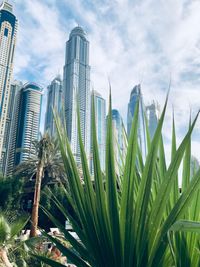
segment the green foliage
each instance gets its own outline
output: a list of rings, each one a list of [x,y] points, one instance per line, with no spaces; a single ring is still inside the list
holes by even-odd
[[[197,189],[193,195],[190,204],[186,210],[184,215],[181,220],[175,223],[171,226],[169,230],[168,237],[170,242],[170,246],[175,263],[177,267],[200,267],[200,255],[198,252],[200,248],[200,223],[196,223],[200,221],[200,210],[199,206],[200,200],[200,190]],[[193,183],[194,178],[199,174],[198,166],[193,164],[191,154],[191,138],[189,138],[189,141],[185,151],[183,163],[182,186],[182,192],[184,193],[187,189],[189,185]],[[190,121],[189,128],[191,124]]]
[[[71,193],[65,192],[65,197],[73,210],[74,216],[55,198],[55,205],[71,223],[81,242],[77,241],[63,226],[56,217],[44,209],[46,213],[52,221],[61,231],[76,251],[75,253],[67,247],[57,238],[45,234],[57,247],[68,258],[78,266],[108,267],[112,266],[119,267],[153,267],[157,266],[162,267],[179,266],[169,249],[168,238],[168,232],[176,221],[182,219],[188,219],[188,214],[199,214],[199,206],[193,204],[197,202],[196,196],[200,187],[200,169],[191,178],[189,169],[190,165],[190,145],[191,135],[198,116],[192,122],[186,135],[177,149],[176,144],[175,125],[173,129],[172,138],[172,160],[167,167],[161,131],[164,120],[167,102],[166,102],[152,141],[148,140],[148,154],[145,162],[143,162],[137,140],[138,118],[138,104],[135,113],[131,133],[128,143],[128,147],[124,170],[122,170],[121,185],[117,184],[113,151],[113,143],[111,109],[111,98],[110,103],[108,119],[106,149],[106,172],[104,177],[101,172],[96,133],[94,100],[92,104],[93,108],[92,120],[93,138],[94,184],[92,183],[87,162],[87,158],[81,138],[80,121],[78,111],[79,140],[80,146],[83,176],[83,184],[80,179],[78,170],[66,134],[57,116],[55,114],[61,153]],[[181,193],[178,188],[178,172],[182,161],[184,161],[183,172],[183,189]],[[43,257],[37,257],[51,266],[64,266]],[[194,253],[196,241],[191,237],[189,242],[190,248]],[[188,266],[194,266],[189,261]],[[181,242],[183,248],[185,243]]]
[[[17,166],[16,169],[15,175],[21,177],[25,177],[27,181],[28,180],[34,178],[35,178],[37,171],[37,167],[39,163],[40,160],[42,159],[44,167],[43,168],[43,173],[42,186],[44,186],[53,180],[59,179],[58,180],[63,178],[64,172],[62,160],[60,154],[59,145],[56,139],[51,137],[50,137],[48,133],[44,133],[40,140],[37,141],[37,140],[33,142],[32,147],[32,152],[29,158],[28,159]]]
[[[20,209],[21,201],[23,195],[23,191],[24,181],[22,178],[18,178],[16,181],[16,177],[9,177],[5,178],[0,178],[0,209],[3,210],[18,210]]]
[[[200,232],[200,223],[199,223],[192,221],[181,220],[179,221],[178,221],[169,229],[168,236],[170,247],[174,259],[175,265],[175,266],[180,267],[199,267],[200,265],[200,240],[199,236]]]
[[[30,181],[35,180],[34,189],[34,195],[32,208],[31,223],[31,229],[30,236],[34,238],[37,234],[36,230],[38,226],[38,218],[40,199],[42,185],[45,185],[53,181],[60,181],[64,176],[62,160],[60,156],[60,153],[56,139],[51,138],[48,133],[44,133],[40,140],[33,141],[31,152],[28,159],[17,166],[16,171],[16,177],[17,175],[28,178],[27,180]]]
[[[56,198],[66,209],[69,208],[66,197],[65,196],[65,192],[66,188],[61,184],[56,183],[50,187],[49,186],[45,186],[42,192],[40,203],[41,206],[47,210],[55,217],[60,221],[62,225],[64,225],[66,219],[62,212],[59,210],[55,204],[54,198]],[[48,231],[50,227],[56,227],[53,223],[43,211],[41,208],[39,211],[39,227]]]
[[[2,267],[1,263],[5,264],[6,260],[8,262],[16,263],[17,262],[16,257],[17,259],[16,254],[20,253],[21,248],[23,245],[23,243],[18,243],[17,241],[17,237],[21,232],[21,231],[26,225],[29,219],[27,215],[21,215],[21,217],[13,220],[13,218],[7,217],[5,214],[1,213],[0,216],[0,264]],[[21,258],[21,263],[20,267],[25,265],[22,265],[22,257],[18,257]],[[4,257],[2,256],[4,253]]]
[[[6,219],[1,215],[0,218],[0,244],[1,246],[4,245],[5,242],[9,239],[11,234],[11,230],[8,223]]]

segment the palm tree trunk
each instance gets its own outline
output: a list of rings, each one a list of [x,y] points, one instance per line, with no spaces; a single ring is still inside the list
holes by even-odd
[[[2,261],[3,265],[3,266],[8,267],[13,267],[13,266],[9,260],[8,257],[7,252],[5,248],[0,248],[0,264]]]
[[[40,160],[37,169],[36,178],[34,194],[34,200],[32,209],[31,222],[31,228],[30,237],[34,237],[37,236],[37,232],[38,222],[38,214],[40,198],[41,188],[41,184],[43,173],[43,162],[44,161]]]

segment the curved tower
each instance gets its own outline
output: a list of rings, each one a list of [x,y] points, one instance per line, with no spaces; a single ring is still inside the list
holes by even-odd
[[[17,132],[16,145],[16,149],[20,148],[24,150],[16,154],[15,161],[15,165],[17,165],[21,162],[29,158],[31,154],[35,152],[33,148],[33,141],[38,140],[39,134],[40,119],[41,111],[42,91],[41,87],[34,83],[26,83],[21,90],[20,102],[19,107],[19,112]]]
[[[77,103],[79,104],[81,125],[81,130],[82,138],[89,161],[90,145],[90,77],[89,54],[89,43],[86,38],[86,34],[82,28],[78,26],[73,29],[69,35],[69,39],[66,43],[66,53],[64,71],[63,84],[63,88],[65,111],[65,115],[67,132],[68,138],[70,142],[72,150],[78,165],[80,164],[80,151],[78,139],[77,114]]]
[[[7,116],[10,93],[10,85],[12,77],[13,65],[13,59],[15,47],[16,40],[17,26],[17,20],[14,14],[13,15],[12,5],[5,1],[4,0],[0,7],[0,160],[2,164],[2,159],[5,155],[6,151],[4,151],[3,147],[4,137],[6,125]]]

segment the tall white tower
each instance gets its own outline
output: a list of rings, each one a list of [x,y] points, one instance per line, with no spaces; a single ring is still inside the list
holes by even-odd
[[[95,117],[97,140],[99,153],[99,157],[100,161],[101,169],[104,173],[105,169],[105,155],[106,135],[106,101],[97,91],[93,91],[91,98],[95,97],[94,98],[95,112]],[[92,138],[93,130],[91,126],[91,144],[90,163],[90,170],[92,175],[94,174],[93,159],[93,151]],[[91,110],[91,123],[92,121],[92,108]]]
[[[21,89],[23,86],[22,82],[18,81],[13,81],[11,84],[9,102],[6,125],[5,129],[3,146],[2,159],[2,172],[3,176],[8,176],[13,174],[14,166],[14,158],[16,147],[16,133],[18,129],[19,104],[20,98]]]
[[[159,107],[158,102],[157,104],[154,100],[151,104],[146,106],[146,110],[147,120],[149,128],[149,131],[151,139],[153,139],[154,134],[156,130],[158,124],[159,114]]]
[[[45,131],[47,131],[50,135],[55,137],[55,136],[57,133],[56,127],[53,114],[53,110],[57,112],[60,117],[62,117],[62,109],[63,105],[62,94],[62,81],[60,77],[61,76],[57,76],[51,83],[47,88],[48,89],[47,104],[46,114],[45,121]]]
[[[139,102],[139,106],[138,123],[138,142],[142,153],[143,159],[145,159],[147,154],[147,142],[146,138],[145,119],[145,106],[144,106],[142,94],[141,89],[141,85],[139,84],[135,86],[134,87],[131,92],[130,99],[128,104],[127,123],[127,128],[128,138],[130,135],[135,109],[137,102]]]
[[[16,41],[17,25],[17,20],[14,14],[13,15],[12,5],[5,1],[0,5],[0,161],[2,164],[2,157],[4,156],[5,152],[3,148],[4,137],[6,125],[6,120],[7,116],[11,82],[13,69],[13,59]]]
[[[63,84],[63,88],[65,111],[65,117],[66,121],[67,133],[71,146],[74,156],[78,165],[81,163],[80,156],[80,149],[78,139],[77,111],[77,101],[79,105],[80,113],[81,133],[86,152],[89,160],[90,148],[90,77],[89,54],[89,43],[86,38],[86,34],[82,28],[78,26],[73,29],[70,34],[69,39],[66,44],[66,54],[64,70]]]
[[[125,130],[122,118],[118,110],[114,109],[112,111],[112,117],[113,135],[114,152],[115,166],[116,174],[121,175],[121,169],[125,162],[127,150],[127,140],[125,136]]]

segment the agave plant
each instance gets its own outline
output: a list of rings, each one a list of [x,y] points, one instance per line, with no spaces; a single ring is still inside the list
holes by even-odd
[[[177,220],[188,219],[188,213],[200,184],[200,169],[195,174],[190,181],[189,174],[190,162],[184,160],[183,182],[184,188],[181,193],[178,186],[178,173],[182,160],[191,156],[189,150],[191,135],[197,119],[198,113],[178,148],[176,148],[175,127],[173,127],[172,140],[172,158],[168,167],[166,163],[164,147],[161,133],[167,104],[167,99],[152,141],[147,131],[148,154],[144,163],[137,140],[138,126],[138,103],[135,110],[131,132],[128,142],[127,154],[119,187],[115,171],[115,165],[113,147],[111,108],[111,96],[109,110],[107,129],[106,152],[106,171],[104,176],[101,171],[96,134],[94,100],[92,104],[93,116],[92,120],[93,140],[94,184],[91,180],[85,151],[81,136],[79,112],[78,111],[79,139],[84,183],[81,183],[78,170],[67,138],[66,131],[62,128],[59,118],[55,115],[62,157],[69,183],[71,195],[66,191],[66,198],[71,207],[71,213],[55,199],[56,205],[70,221],[80,240],[78,241],[65,229],[63,225],[46,210],[45,211],[54,224],[63,232],[64,238],[70,242],[73,247],[73,251],[66,247],[60,239],[45,234],[57,247],[61,252],[77,266],[86,267],[108,267],[112,266],[119,267],[168,267],[176,264],[169,248],[168,239],[168,231]],[[46,258],[37,256],[38,258],[51,266],[65,266]],[[199,213],[199,206],[194,207]]]
[[[200,220],[200,210],[199,206],[200,200],[200,190],[197,190],[194,194],[191,203],[186,210],[182,220],[175,222],[175,224],[170,227],[168,234],[169,241],[171,250],[176,267],[200,267],[200,253],[198,252],[200,248],[200,223],[198,223]],[[184,192],[187,188],[191,181],[198,171],[198,167],[191,156],[191,138],[187,145],[183,161],[183,167],[182,182],[181,191]],[[172,151],[176,151],[175,124],[173,120],[173,146]]]
[[[198,235],[200,234],[200,223],[192,221],[180,220],[175,223],[169,230],[168,235],[170,247],[174,259],[175,265],[175,266],[180,267],[199,267],[200,265],[200,240]]]
[[[200,202],[200,189],[194,195],[191,204],[187,210],[185,214],[184,219],[176,222],[169,230],[168,235],[171,250],[174,260],[176,267],[200,267],[200,223],[198,223],[200,220],[199,204]],[[191,176],[195,174],[198,171],[195,165],[191,169],[186,166],[192,160],[190,156],[191,144],[189,143],[188,147],[185,154],[183,169],[183,175],[186,177],[183,179],[182,188],[183,192],[185,190],[190,180]]]

